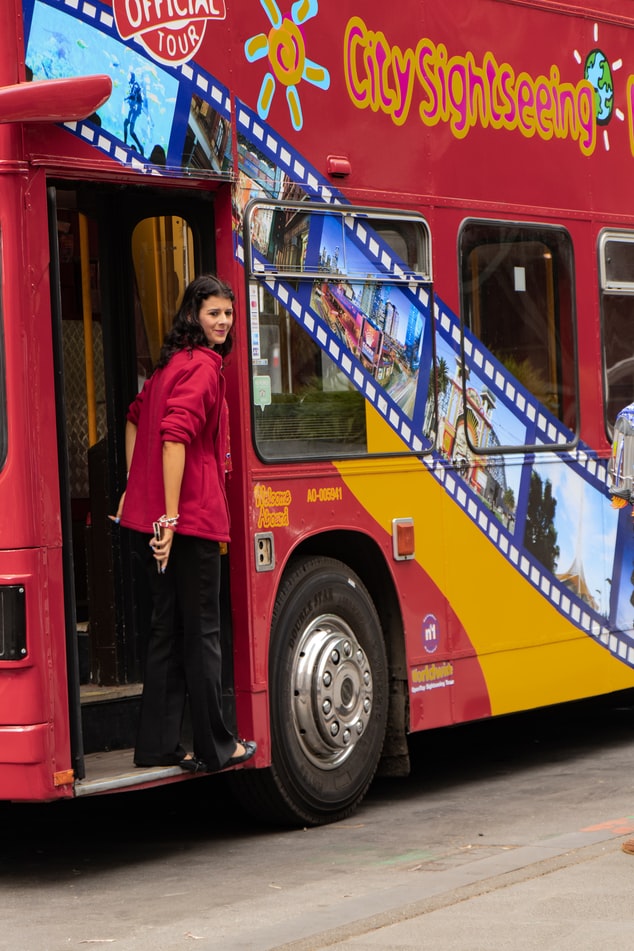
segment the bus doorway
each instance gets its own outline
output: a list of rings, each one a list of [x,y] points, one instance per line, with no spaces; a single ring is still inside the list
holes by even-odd
[[[58,439],[65,575],[65,614],[74,768],[77,779],[85,775],[84,755],[133,747],[141,689],[143,657],[150,619],[149,592],[135,534],[121,530],[111,519],[125,485],[124,429],[127,407],[153,370],[164,336],[179,305],[186,285],[198,272],[214,269],[212,200],[148,195],[147,190],[63,185],[49,188],[52,308],[56,360]]]

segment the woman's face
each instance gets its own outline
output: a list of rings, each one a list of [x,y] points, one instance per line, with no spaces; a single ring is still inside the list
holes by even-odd
[[[198,319],[210,347],[215,347],[224,343],[232,326],[234,317],[233,302],[228,298],[217,296],[209,296],[203,300],[198,315]]]

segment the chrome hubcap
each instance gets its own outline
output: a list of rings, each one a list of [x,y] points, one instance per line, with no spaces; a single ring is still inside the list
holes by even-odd
[[[335,769],[346,760],[365,731],[371,715],[373,700],[372,676],[368,660],[352,631],[342,619],[333,615],[323,615],[312,622],[303,633],[293,658],[292,677],[294,724],[300,744],[307,758],[321,769]]]

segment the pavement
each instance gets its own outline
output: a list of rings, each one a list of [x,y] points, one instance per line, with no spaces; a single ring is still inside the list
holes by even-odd
[[[242,950],[266,948],[277,951],[417,951],[428,949],[435,951],[634,951],[634,856],[622,852],[621,844],[634,835],[634,815],[558,836],[445,868],[424,863],[417,871],[410,886],[372,894],[372,909],[368,909],[368,896],[356,903],[352,896],[343,922],[340,907],[330,929],[326,928],[328,908],[315,909],[315,921],[304,912],[302,925],[306,938],[285,943],[268,943],[261,929],[256,942],[242,941]]]

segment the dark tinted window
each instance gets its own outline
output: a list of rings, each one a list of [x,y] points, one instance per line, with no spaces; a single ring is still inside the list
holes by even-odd
[[[576,430],[577,408],[573,321],[573,265],[571,241],[567,233],[561,230],[515,223],[471,222],[461,232],[460,251],[462,287],[462,312],[465,323],[512,376],[548,411],[571,430]]]

